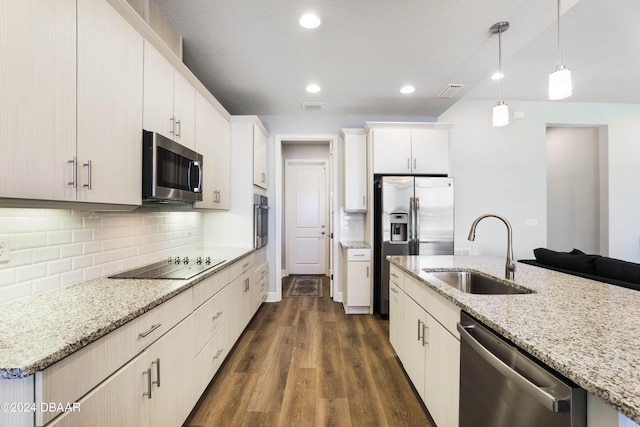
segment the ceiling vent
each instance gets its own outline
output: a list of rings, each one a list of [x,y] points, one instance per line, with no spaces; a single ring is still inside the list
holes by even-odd
[[[448,86],[437,96],[440,98],[451,98],[465,86],[464,84],[448,84]]]
[[[321,110],[325,108],[325,102],[302,102],[302,108],[306,110]]]

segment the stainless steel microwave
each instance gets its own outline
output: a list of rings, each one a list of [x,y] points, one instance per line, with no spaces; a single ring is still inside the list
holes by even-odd
[[[202,200],[202,184],[203,156],[188,148],[157,133],[143,130],[142,202],[188,203]]]

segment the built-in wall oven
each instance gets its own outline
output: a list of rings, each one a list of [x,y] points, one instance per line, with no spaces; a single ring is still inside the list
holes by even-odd
[[[267,197],[259,194],[254,194],[254,247],[257,249],[267,245],[268,241],[268,215],[269,209]]]
[[[513,345],[465,313],[461,313],[461,320],[458,326],[461,340],[460,365],[460,392],[459,427],[586,427],[586,391],[533,360]]]

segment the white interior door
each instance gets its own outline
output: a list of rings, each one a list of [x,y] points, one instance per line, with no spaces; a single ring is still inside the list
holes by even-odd
[[[287,160],[285,166],[285,207],[287,268],[290,274],[327,274],[327,260],[329,228],[327,210],[327,161],[303,161]]]

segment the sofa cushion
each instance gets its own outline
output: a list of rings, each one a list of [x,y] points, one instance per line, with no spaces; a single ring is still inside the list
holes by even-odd
[[[595,261],[596,270],[598,275],[604,277],[633,283],[640,284],[640,264],[625,261],[606,257],[601,257]]]
[[[595,260],[602,257],[599,255],[588,255],[579,250],[574,249],[570,252],[559,252],[544,248],[538,248],[533,250],[537,261],[543,264],[563,269],[587,274],[596,275],[596,271]]]

